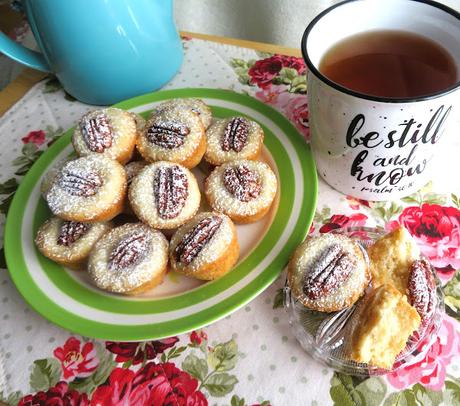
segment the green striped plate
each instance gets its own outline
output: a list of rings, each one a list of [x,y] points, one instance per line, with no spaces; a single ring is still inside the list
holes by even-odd
[[[33,241],[37,229],[50,214],[39,190],[42,176],[55,163],[72,152],[70,129],[44,153],[23,179],[10,207],[5,228],[5,251],[9,272],[17,288],[32,308],[57,325],[85,336],[120,341],[156,339],[182,333],[205,326],[231,313],[253,299],[275,280],[287,262],[292,251],[304,238],[310,226],[315,208],[317,192],[317,177],[310,149],[292,124],[282,115],[270,107],[250,97],[224,90],[208,89],[179,89],[151,93],[119,103],[116,107],[146,114],[158,103],[172,98],[199,97],[211,106],[215,117],[226,117],[234,115],[244,115],[260,123],[265,131],[265,147],[261,158],[271,165],[278,177],[280,185],[276,202],[269,215],[258,223],[237,226],[241,250],[240,260],[232,271],[216,281],[205,283],[171,273],[167,275],[164,283],[155,289],[136,297],[123,297],[98,290],[89,283],[86,273],[71,271],[52,262],[38,253]],[[195,168],[197,178],[203,179],[205,175]]]

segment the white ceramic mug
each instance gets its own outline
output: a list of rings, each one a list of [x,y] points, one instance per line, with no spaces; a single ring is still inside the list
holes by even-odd
[[[443,175],[436,172],[436,161],[449,146],[449,138],[459,114],[460,102],[460,81],[451,87],[427,96],[412,98],[389,98],[364,95],[332,82],[319,71],[318,66],[325,52],[337,42],[352,35],[372,30],[393,30],[414,32],[432,39],[450,52],[460,72],[460,14],[444,5],[427,0],[347,0],[326,10],[315,18],[306,29],[302,41],[302,52],[308,68],[308,94],[310,114],[311,147],[314,154],[318,171],[325,181],[340,192],[368,200],[390,200],[408,195],[421,188],[433,177]]]

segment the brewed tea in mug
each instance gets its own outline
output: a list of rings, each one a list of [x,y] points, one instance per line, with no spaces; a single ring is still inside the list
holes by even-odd
[[[391,98],[416,97],[425,96],[448,88],[456,83],[458,79],[457,67],[453,58],[445,48],[427,37],[406,31],[386,30],[376,30],[353,35],[338,42],[329,49],[320,61],[319,70],[327,77],[333,81],[347,88],[363,94]]]

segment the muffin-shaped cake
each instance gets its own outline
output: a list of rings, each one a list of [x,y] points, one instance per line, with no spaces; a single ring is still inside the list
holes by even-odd
[[[169,100],[161,104],[155,108],[153,114],[159,113],[167,110],[179,108],[180,109],[190,110],[195,113],[199,116],[202,122],[205,129],[206,129],[211,125],[212,119],[212,114],[211,110],[201,99],[191,98],[186,98],[182,99],[175,99]]]
[[[391,368],[397,356],[403,351],[410,336],[418,327],[420,323],[420,317],[416,310],[407,302],[406,297],[390,284],[383,284],[374,290],[364,298],[353,318],[353,327],[349,335],[350,341],[346,349],[351,359],[359,363],[364,363],[383,368]]]
[[[206,132],[207,142],[207,149],[204,157],[206,161],[213,165],[220,165],[226,162],[241,159],[255,160],[259,155],[263,145],[264,133],[259,124],[244,117],[231,117],[231,118],[215,120]]]
[[[195,215],[199,207],[201,197],[197,182],[194,176],[187,168],[175,163],[161,161],[149,165],[140,171],[138,175],[134,177],[129,188],[129,200],[131,208],[140,220],[154,228],[163,229],[167,229],[176,228],[183,224]]]
[[[168,161],[177,163],[189,168],[193,168],[201,161],[206,149],[206,144],[205,129],[199,116],[190,109],[174,108],[170,108],[153,115],[147,122],[143,131],[137,142],[138,151],[147,162]]]
[[[112,227],[110,223],[86,223],[62,220],[58,217],[53,217],[48,220],[39,228],[35,241],[37,247],[43,255],[56,262],[65,266],[75,269],[83,269],[91,250],[96,242]]]
[[[213,280],[227,273],[234,266],[238,259],[239,255],[239,247],[235,228],[230,218],[223,214],[208,212],[202,212],[197,215],[189,222],[177,230],[171,239],[169,255],[172,269],[179,273],[192,277],[204,280]]]
[[[357,242],[350,238],[342,235],[328,233],[308,238],[296,249],[288,265],[288,277],[289,285],[294,296],[305,306],[310,309],[323,312],[334,312],[351,306],[363,295],[370,281],[370,274],[367,262],[362,249]]]
[[[130,162],[124,166],[126,172],[128,188],[131,184],[132,180],[139,174],[141,170],[147,166],[149,164],[145,161],[134,161]],[[124,209],[123,212],[127,214],[132,214],[133,212],[130,206],[128,196],[126,196]]]
[[[263,217],[269,210],[275,197],[277,189],[277,180],[275,175],[269,166],[263,162],[246,160],[236,160],[224,164],[215,168],[213,172],[207,178],[205,184],[205,195],[210,206],[216,211],[221,212],[229,216],[233,221],[241,223],[248,223],[256,221]]]
[[[130,295],[140,293],[152,288],[161,283],[166,272],[168,259],[168,242],[162,233],[140,223],[129,223],[113,229],[98,241],[91,252],[88,262],[88,272],[95,285],[101,289],[112,292]]]
[[[136,122],[132,114],[123,110],[116,108],[106,108],[92,111],[84,115],[76,127],[72,139],[72,143],[76,151],[79,156],[86,156],[90,154],[97,154],[117,160],[121,163],[125,163],[130,160],[134,150],[137,136],[137,131]]]
[[[372,273],[373,286],[377,287],[385,283],[389,283],[396,287],[402,294],[406,294],[411,264],[420,257],[420,251],[416,243],[408,232],[404,227],[401,226],[380,238],[368,249],[371,273]]]
[[[92,154],[86,157],[79,158],[66,163],[54,178],[45,198],[52,213],[66,220],[72,221],[85,222],[108,221],[117,215],[122,211],[127,187],[126,174],[123,166],[116,161],[101,155]]]

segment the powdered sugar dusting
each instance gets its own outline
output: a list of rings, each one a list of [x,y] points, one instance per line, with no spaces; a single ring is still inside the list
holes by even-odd
[[[416,260],[412,263],[409,276],[408,285],[409,301],[411,305],[415,307],[422,320],[422,323],[429,318],[434,310],[436,302],[436,287],[430,264],[426,260],[422,259],[420,260]]]
[[[294,255],[293,259],[293,263],[289,270],[291,274],[290,282],[293,283],[292,290],[303,296],[302,301],[308,305],[310,303],[313,308],[342,308],[349,298],[359,293],[364,291],[369,281],[368,265],[365,259],[362,251],[357,242],[345,236],[329,233],[320,235],[313,237],[309,237],[299,246]],[[319,297],[315,299],[308,298],[303,292],[303,284],[306,276],[312,269],[316,261],[321,254],[333,246],[338,246],[342,252],[347,254],[349,259],[353,261],[353,266],[348,277],[341,282],[337,284],[336,288],[330,290],[328,294]]]
[[[110,254],[109,267],[111,271],[115,270],[119,271],[131,267],[136,266],[143,258],[146,254],[149,242],[148,236],[143,232],[138,232],[133,235],[130,235],[120,241],[115,247]]]
[[[111,107],[104,109],[94,110],[84,115],[75,129],[72,139],[72,143],[78,155],[83,156],[94,154],[102,155],[107,157],[125,162],[131,157],[137,136],[137,130],[135,118],[132,114],[120,109]]]
[[[69,194],[73,196],[80,196],[87,197],[95,195],[99,187],[103,185],[102,180],[98,173],[81,169],[82,170],[69,169],[62,171],[58,179],[59,186],[65,190]]]
[[[239,200],[243,202],[247,202],[256,198],[260,195],[261,189],[261,179],[256,171],[251,171],[248,167],[243,164],[239,164],[225,169],[223,176],[223,182],[228,191],[234,195]]]
[[[113,292],[124,293],[130,292],[148,282],[166,270],[167,260],[168,244],[166,239],[161,232],[155,230],[141,223],[128,223],[114,229],[99,240],[91,253],[88,263],[88,273],[96,285],[102,289]]]
[[[40,190],[42,195],[46,200],[46,194],[47,194],[56,178],[59,174],[64,165],[69,161],[69,158],[64,158],[52,166],[44,176],[41,185]]]
[[[170,149],[174,149],[183,145],[186,136],[190,133],[190,129],[185,124],[171,120],[156,120],[151,126],[147,128],[146,136],[148,141],[163,148]]]
[[[146,122],[146,120],[139,114],[132,112],[128,112],[133,118],[135,122],[136,128],[138,133],[140,133],[144,130]]]
[[[207,150],[205,154],[205,159],[212,164],[217,165],[238,159],[253,159],[258,155],[263,144],[264,134],[262,129],[259,124],[251,120],[247,120],[245,119],[248,124],[247,138],[242,148],[237,151],[232,148],[225,150],[223,148],[224,135],[227,127],[233,118],[229,118],[225,119],[216,119],[208,129],[206,132],[207,142]]]
[[[222,141],[222,149],[227,152],[231,150],[239,152],[243,149],[247,142],[249,130],[249,123],[245,118],[241,117],[233,117],[227,124],[224,130]]]
[[[205,135],[203,124],[198,116],[189,109],[173,108],[169,108],[153,115],[147,122],[144,130],[137,141],[138,145],[138,149],[144,159],[150,162],[161,161],[182,162],[191,156],[195,154],[198,147],[202,142]]]
[[[101,153],[107,148],[111,147],[112,143],[112,130],[107,116],[102,112],[96,112],[98,113],[93,115],[89,114],[83,116],[80,122],[80,129],[83,138],[86,144],[91,151]]]
[[[176,260],[187,265],[190,264],[212,238],[222,223],[222,219],[217,216],[211,216],[203,219],[188,232],[184,236],[175,249],[174,252],[176,256]]]
[[[278,182],[275,175],[269,166],[265,163],[257,161],[243,160],[238,160],[226,163],[214,169],[207,179],[205,189],[208,199],[215,210],[230,215],[250,216],[271,205],[276,195]],[[245,201],[239,199],[225,184],[225,172],[230,168],[238,168],[244,167],[254,174],[254,179],[260,187],[259,193],[252,193],[252,198]],[[244,195],[242,189],[240,194]]]
[[[190,222],[178,229],[171,239],[170,247],[174,257],[172,260],[176,261],[176,265],[179,270],[185,268],[192,271],[199,269],[204,265],[213,262],[218,258],[225,254],[234,237],[234,229],[233,224],[229,218],[223,214],[208,212],[201,212],[194,217]],[[194,258],[187,264],[176,260],[176,248],[186,236],[198,223],[210,217],[217,217],[221,219],[221,223],[213,233],[212,237],[206,242]]]
[[[201,195],[194,175],[186,168],[180,165],[173,163],[164,161],[160,161],[149,165],[142,169],[137,176],[133,179],[129,189],[129,201],[132,209],[140,220],[154,228],[165,229],[175,228],[180,226],[195,215],[199,207]],[[178,167],[187,180],[187,195],[183,207],[174,218],[163,217],[159,214],[169,212],[168,206],[172,208],[178,197],[177,192],[173,192],[166,200],[164,193],[171,190],[170,186],[162,185],[162,199],[156,198],[160,196],[155,191],[155,182],[157,171],[161,168],[167,169],[173,167]],[[179,182],[179,177],[172,176],[171,180],[173,187],[177,189],[185,185]],[[160,199],[162,204],[168,204],[159,208]],[[181,196],[185,196],[184,192]]]
[[[177,165],[157,168],[154,179],[154,189],[155,203],[157,207],[157,211],[159,216],[164,219],[172,219],[177,217],[180,213],[185,205],[188,195],[188,183],[187,176],[183,170]]]
[[[47,202],[51,210],[55,214],[70,220],[88,221],[113,207],[113,205],[123,199],[126,191],[126,174],[122,166],[117,162],[104,156],[94,154],[67,162],[55,177],[46,197]]]
[[[323,251],[318,253],[316,257],[311,264],[305,275],[303,289],[303,291],[309,299],[315,300],[326,295],[331,291],[338,289],[341,283],[349,277],[355,265],[354,259],[350,257],[349,253],[345,252],[339,244],[333,244],[328,247],[325,247]]]
[[[77,241],[89,230],[90,226],[87,224],[80,222],[68,221],[64,221],[61,226],[59,235],[57,239],[57,244],[62,245],[67,247]]]
[[[181,109],[190,110],[195,113],[198,114],[205,128],[207,128],[210,126],[212,119],[212,114],[210,109],[201,99],[191,98],[185,98],[183,99],[175,99],[169,100],[161,104],[155,108],[155,113],[161,113],[168,110],[175,109]]]
[[[143,161],[134,161],[125,165],[125,169],[127,177],[127,182],[129,186],[136,175],[147,165],[147,162]]]

